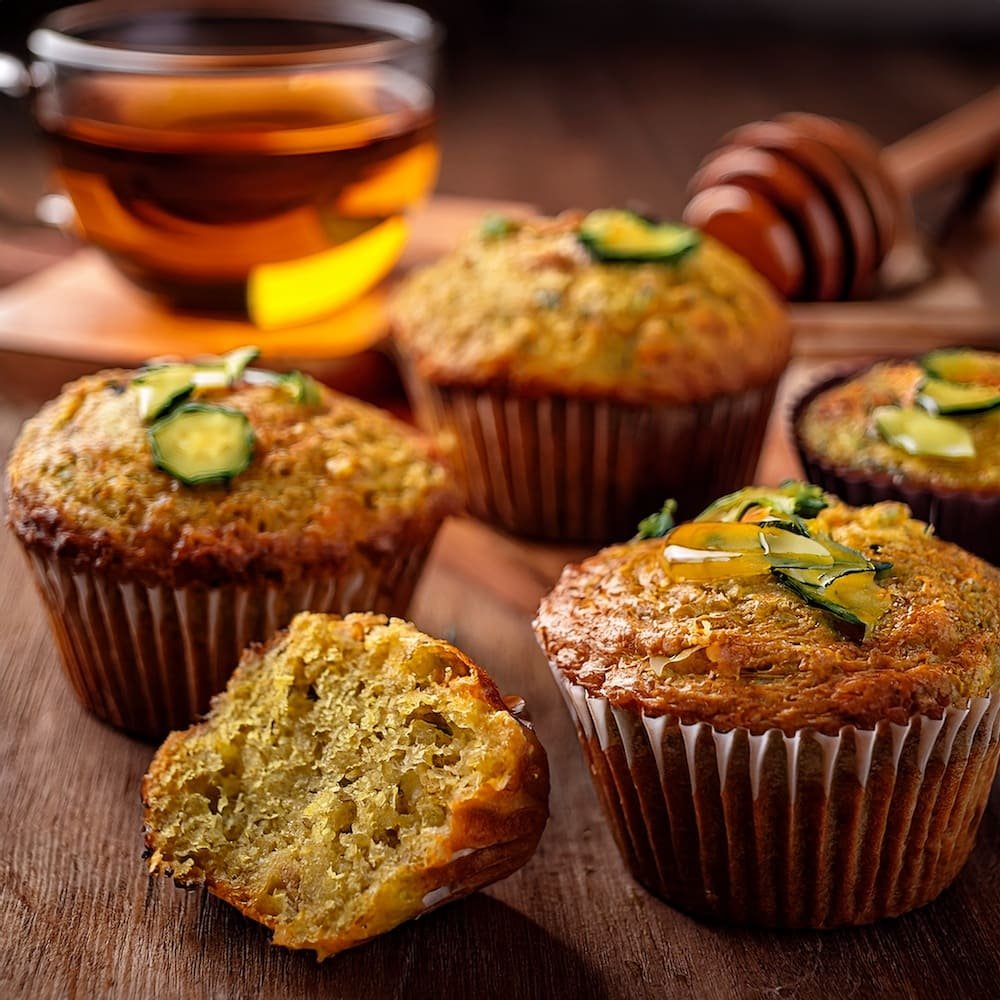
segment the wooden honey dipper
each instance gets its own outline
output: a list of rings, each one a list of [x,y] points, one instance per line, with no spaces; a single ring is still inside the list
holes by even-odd
[[[715,237],[749,259],[786,298],[801,300],[861,299],[870,296],[876,288],[879,269],[892,248],[915,242],[911,198],[920,192],[1000,156],[1000,92],[999,88],[880,151],[874,139],[855,125],[813,114],[793,113],[739,127],[724,138],[722,146],[705,158],[692,180],[683,220]]]

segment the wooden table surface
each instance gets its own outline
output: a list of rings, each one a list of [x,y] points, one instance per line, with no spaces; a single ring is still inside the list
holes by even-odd
[[[498,885],[401,928],[369,945],[318,964],[311,955],[271,948],[266,931],[205,892],[183,892],[164,879],[147,880],[141,852],[139,782],[153,750],[97,722],[78,706],[60,672],[54,647],[20,553],[8,531],[0,533],[0,800],[4,805],[0,836],[0,996],[33,998],[256,997],[599,997],[824,998],[832,995],[930,997],[945,987],[952,998],[997,997],[1000,973],[1000,790],[992,797],[976,851],[956,885],[933,905],[901,919],[851,931],[786,933],[720,928],[690,919],[646,894],[627,874],[605,825],[568,716],[529,628],[533,609],[566,560],[583,551],[518,543],[469,520],[453,520],[443,530],[411,612],[424,630],[449,638],[491,671],[504,692],[524,695],[549,755],[552,777],[551,818],[537,853],[525,868]],[[70,371],[7,367],[0,376],[0,455],[5,455],[21,420],[31,411],[42,376],[66,377]],[[773,481],[796,471],[778,422],[773,431],[761,477]]]
[[[519,544],[470,521],[454,520],[443,531],[411,611],[421,628],[453,640],[492,672],[503,690],[524,695],[549,754],[552,774],[551,820],[533,861],[506,881],[320,965],[310,956],[272,948],[265,930],[203,892],[186,893],[144,876],[138,784],[153,750],[104,726],[80,710],[60,673],[54,648],[20,554],[6,531],[0,532],[0,938],[0,997],[213,997],[566,997],[825,998],[833,996],[990,998],[1000,996],[1000,792],[991,798],[973,857],[955,885],[931,907],[874,927],[823,933],[782,933],[724,928],[696,922],[647,895],[627,874],[600,813],[568,716],[530,632],[531,611],[567,559],[583,552]],[[445,190],[527,200],[549,208],[640,199],[663,211],[677,211],[684,182],[698,158],[731,125],[796,105],[852,118],[888,141],[995,84],[995,62],[901,45],[874,53],[790,42],[765,60],[741,45],[670,45],[652,39],[610,51],[531,55],[512,45],[499,54],[459,53],[450,66],[445,97]],[[0,458],[6,455],[20,422],[86,364],[51,361],[0,351]],[[796,472],[778,410],[759,477],[771,482]],[[60,254],[47,242],[36,252],[12,237],[0,258],[0,271],[12,278]],[[789,375],[789,389],[809,376],[813,362],[798,362]],[[940,217],[932,198],[925,216]]]

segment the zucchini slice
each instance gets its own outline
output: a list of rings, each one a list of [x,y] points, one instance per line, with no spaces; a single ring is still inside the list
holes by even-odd
[[[919,359],[919,363],[926,373],[935,378],[950,382],[991,386],[1000,389],[1000,353],[964,348],[944,348],[929,352]]]
[[[140,419],[144,421],[154,420],[179,401],[191,395],[195,388],[194,378],[196,366],[189,364],[165,364],[142,369],[131,379],[130,386],[136,394]]]
[[[222,356],[221,362],[229,381],[230,386],[240,381],[247,367],[260,357],[261,351],[257,346],[245,346],[233,350]]]
[[[279,376],[280,384],[286,389],[294,402],[303,405],[318,405],[321,401],[321,393],[318,383],[310,376],[298,371],[293,371]]]
[[[773,569],[785,566],[800,567],[816,566],[831,567],[835,562],[834,557],[825,542],[813,537],[770,525],[766,525],[759,528],[760,543]]]
[[[921,386],[917,398],[917,403],[930,413],[947,415],[970,414],[988,411],[1000,406],[1000,387],[981,384],[966,384],[947,381],[933,377],[928,377]]]
[[[689,522],[676,527],[667,537],[663,555],[669,565],[671,576],[676,580],[698,581],[736,578],[767,575],[771,566],[762,548],[760,539],[761,531],[757,525],[719,522]]]
[[[957,422],[944,417],[932,415],[920,408],[903,408],[896,406],[880,406],[871,411],[875,426],[886,442],[912,455],[958,459],[974,457],[976,453],[973,440],[967,429]]]
[[[653,223],[630,211],[618,210],[598,210],[590,213],[582,220],[577,237],[595,259],[607,262],[630,263],[657,262],[674,264],[697,247],[701,237],[696,230],[681,225]]]
[[[891,568],[890,564],[875,565],[860,552],[842,545],[826,535],[803,533],[797,524],[719,521],[696,521],[680,525],[668,534],[663,554],[672,576],[676,580],[705,581],[764,575],[769,573],[804,600],[867,632],[888,609],[889,597],[875,582],[877,574]]]
[[[235,349],[222,356],[204,358],[196,364],[194,377],[196,386],[206,388],[225,388],[233,386],[242,380],[247,367],[260,356],[260,349],[254,346],[248,346]]]
[[[749,487],[721,497],[710,505],[696,517],[695,521],[718,521],[765,520],[777,515],[781,518],[810,518],[828,505],[819,486],[789,479],[773,490]],[[795,525],[795,530],[801,531],[801,525]]]
[[[668,544],[664,549],[663,555],[668,565],[671,577],[680,581],[691,581],[726,580],[752,576],[765,576],[771,567],[762,552],[744,552],[720,550],[692,549],[678,544]]]
[[[237,410],[221,406],[197,403],[186,403],[176,408],[152,425],[148,431],[154,463],[157,467],[188,486],[226,482],[245,470],[251,461],[254,443],[254,433],[246,415]]]
[[[891,603],[888,593],[875,583],[875,573],[871,571],[848,570],[823,585],[821,572],[813,570],[774,569],[777,578],[805,601],[850,624],[862,628],[865,635],[884,615]]]

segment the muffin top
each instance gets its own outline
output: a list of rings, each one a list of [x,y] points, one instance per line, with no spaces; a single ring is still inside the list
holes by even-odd
[[[639,402],[690,403],[768,382],[782,371],[788,359],[790,336],[785,311],[766,281],[738,256],[709,237],[681,227],[647,227],[651,233],[667,229],[687,236],[676,252],[657,259],[598,259],[587,229],[594,217],[625,216],[629,213],[598,212],[516,222],[492,218],[450,255],[409,277],[397,295],[392,308],[395,336],[421,376],[440,384],[512,387],[523,393],[558,394]]]
[[[871,599],[871,627],[864,631],[850,626],[821,605],[802,598],[809,588],[789,586],[775,569],[774,545],[760,573],[727,576],[721,562],[698,563],[671,540],[720,528],[718,524],[683,525],[666,535],[612,546],[577,565],[568,565],[555,589],[542,602],[534,628],[548,659],[568,678],[616,706],[653,715],[674,715],[683,723],[706,722],[721,730],[744,726],[756,734],[775,727],[788,734],[807,727],[832,736],[845,724],[871,729],[883,719],[902,724],[919,712],[939,717],[946,707],[986,694],[1000,682],[1000,571],[955,546],[936,539],[925,524],[911,518],[905,505],[890,502],[855,509],[827,496],[828,505],[808,520],[809,541],[822,540],[843,560],[868,559],[878,574],[849,572],[836,587],[853,578]],[[749,506],[742,518],[752,520],[770,512]],[[750,523],[727,523],[724,530],[753,531]]]
[[[801,444],[817,459],[840,468],[890,476],[929,486],[984,493],[1000,492],[1000,387],[994,387],[994,403],[990,405],[989,381],[982,382],[981,402],[969,403],[962,400],[977,383],[938,380],[920,363],[925,360],[881,362],[818,393],[802,410],[795,429]],[[903,413],[895,419],[915,422],[917,439],[899,433],[879,415]],[[941,410],[925,392],[944,382],[948,400],[956,399]],[[990,357],[986,351],[933,351],[936,356]],[[921,447],[920,434],[929,435],[932,443],[944,442],[944,446]],[[988,373],[977,377],[988,380]]]
[[[422,540],[459,504],[446,469],[434,459],[431,443],[386,413],[307,381],[308,393],[297,402],[283,377],[270,376],[259,385],[240,379],[228,387],[195,393],[200,402],[191,409],[219,407],[250,430],[248,465],[226,480],[190,486],[158,467],[150,439],[158,424],[140,416],[132,372],[112,369],[74,381],[24,425],[8,463],[9,522],[24,543],[103,568],[174,586],[194,581],[212,584],[264,578],[282,581],[329,569],[346,559],[354,548],[382,551]]]

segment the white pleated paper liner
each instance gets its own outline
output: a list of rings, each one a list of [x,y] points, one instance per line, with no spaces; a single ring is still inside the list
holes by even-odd
[[[172,729],[184,728],[208,709],[211,697],[224,688],[245,647],[252,642],[264,641],[302,610],[343,614],[353,611],[375,611],[403,616],[434,538],[422,546],[369,559],[357,553],[337,571],[278,586],[266,584],[173,587],[153,586],[75,569],[65,559],[30,549],[29,561],[48,613],[65,673],[84,706],[107,723],[141,737],[156,740]]]
[[[659,508],[667,497],[677,498],[682,513],[692,515],[719,496],[752,482],[778,382],[692,405],[638,405],[554,395],[534,397],[501,390],[460,388],[429,383],[404,362],[400,367],[419,423],[432,433],[451,433],[457,442],[470,514],[519,535],[551,541],[608,541],[630,537],[640,519]]]
[[[652,892],[689,913],[731,923],[790,928],[824,928],[865,923],[901,914],[931,901],[954,880],[972,849],[1000,756],[1000,690],[972,700],[968,707],[947,709],[940,720],[918,715],[905,725],[882,722],[873,731],[846,727],[835,737],[804,730],[790,737],[775,728],[757,736],[742,728],[721,732],[704,723],[682,724],[670,716],[650,717],[619,709],[568,680],[553,664],[552,669],[574,719],[597,791],[624,859],[636,878]]]

